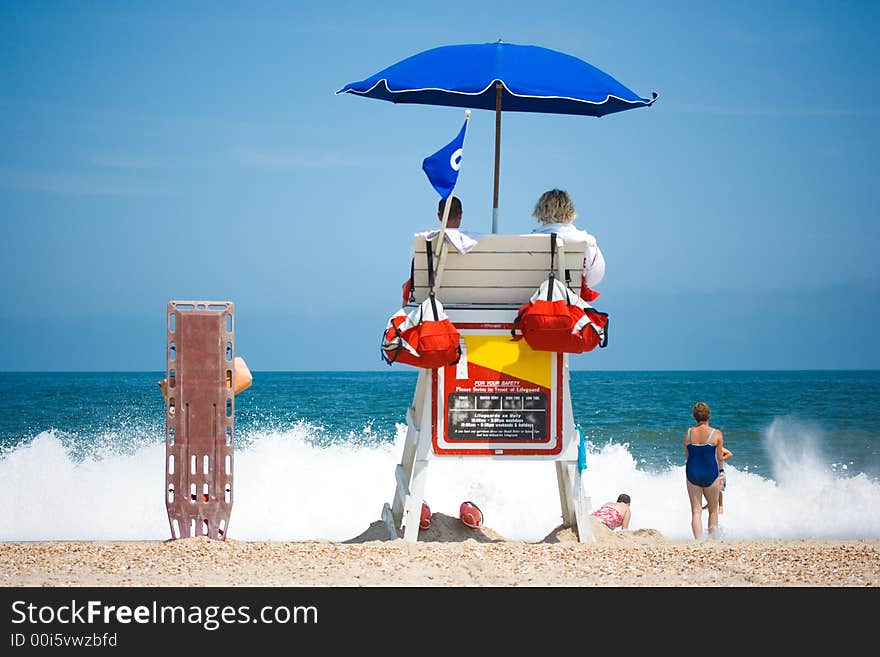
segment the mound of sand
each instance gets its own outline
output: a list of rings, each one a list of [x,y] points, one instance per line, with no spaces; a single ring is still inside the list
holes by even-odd
[[[442,513],[432,513],[430,528],[419,531],[419,541],[451,543],[472,540],[481,543],[494,543],[507,541],[507,539],[486,526],[479,529],[473,529],[467,526],[458,517],[452,517]]]
[[[473,540],[479,543],[495,543],[509,540],[491,529],[484,527],[480,529],[473,529],[463,524],[460,519],[439,512],[432,514],[430,528],[420,530],[418,541],[424,542],[452,543]],[[349,544],[362,543],[374,541],[385,541],[392,540],[387,528],[382,520],[374,521],[362,534],[343,542]],[[402,532],[398,532],[398,538],[402,538]]]
[[[392,540],[385,524],[381,519],[371,523],[367,529],[360,534],[347,540],[341,542],[345,544],[356,544],[380,541],[387,541]]]
[[[433,513],[430,527],[419,531],[418,542],[452,543],[473,540],[479,543],[492,543],[509,542],[510,540],[490,528],[473,529],[466,526],[457,518],[441,513]],[[612,531],[597,519],[590,517],[596,545],[606,546],[643,544],[652,545],[663,543],[666,539],[659,531],[653,529],[623,530]],[[353,544],[393,540],[384,522],[379,520],[374,522],[361,534],[342,543]],[[578,535],[575,528],[559,526],[537,543],[578,543]],[[398,532],[397,538],[402,539],[402,532]]]
[[[658,544],[665,541],[664,536],[658,531],[653,529],[625,530],[613,531],[596,518],[591,517],[591,523],[596,545],[610,546],[628,544]],[[578,542],[578,534],[574,527],[557,526],[540,543],[565,543]]]

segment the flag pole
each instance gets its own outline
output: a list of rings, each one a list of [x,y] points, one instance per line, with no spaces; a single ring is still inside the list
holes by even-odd
[[[436,247],[435,256],[438,262],[444,245],[445,245],[445,232],[451,205],[451,198],[453,194],[452,189],[445,199],[440,231],[440,244]],[[465,110],[465,121],[469,122],[471,111],[469,110]]]

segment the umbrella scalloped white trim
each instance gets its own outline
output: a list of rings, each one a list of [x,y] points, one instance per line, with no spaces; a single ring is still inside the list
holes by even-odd
[[[513,96],[521,98],[550,99],[559,99],[596,105],[605,104],[612,98],[628,104],[643,104],[650,107],[659,97],[656,91],[652,93],[652,99],[648,102],[641,98],[637,101],[632,101],[608,94],[603,101],[592,101],[564,96],[540,96],[525,94],[518,94],[510,90],[503,80],[496,79],[492,81],[483,89],[477,92],[464,92],[438,88],[422,88],[391,90],[387,78],[382,78],[367,90],[363,91],[342,88],[334,93],[337,95],[343,93],[352,93],[362,95],[367,95],[383,82],[388,93],[394,94],[429,91],[435,91],[461,95],[474,96],[481,95],[491,88],[496,82],[500,82],[506,91]]]

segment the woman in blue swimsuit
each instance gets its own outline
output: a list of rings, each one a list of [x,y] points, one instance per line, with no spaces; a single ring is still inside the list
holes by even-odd
[[[692,530],[696,540],[702,537],[702,500],[704,496],[708,504],[709,516],[708,527],[710,535],[717,531],[718,519],[719,495],[721,491],[724,475],[722,458],[723,444],[722,432],[709,426],[711,412],[707,404],[700,402],[693,405],[692,413],[697,425],[688,429],[683,442],[686,465],[686,481],[692,516]]]

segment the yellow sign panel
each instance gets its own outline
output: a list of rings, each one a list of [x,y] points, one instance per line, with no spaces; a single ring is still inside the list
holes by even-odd
[[[462,356],[458,363],[435,370],[434,379],[436,393],[432,436],[434,453],[440,455],[487,455],[495,457],[552,456],[560,453],[562,445],[562,413],[560,389],[563,363],[561,354],[534,350],[523,340],[512,341],[509,330],[494,326],[479,333],[463,333],[464,347]]]
[[[552,358],[555,355],[550,352],[540,352],[532,350],[524,340],[512,340],[508,337],[495,335],[464,335],[468,363],[479,365],[514,378],[524,380],[548,388],[552,388]]]

